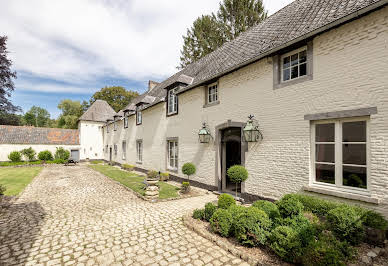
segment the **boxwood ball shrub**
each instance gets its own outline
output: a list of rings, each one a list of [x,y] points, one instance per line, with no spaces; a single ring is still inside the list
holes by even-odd
[[[55,158],[55,159],[68,160],[70,156],[70,151],[66,150],[62,147],[57,147],[56,149],[55,156],[54,154]]]
[[[268,215],[271,220],[273,220],[277,218],[280,218],[280,213],[278,208],[277,205],[269,201],[265,200],[257,200],[259,201],[255,201],[252,205],[254,207],[264,211]]]
[[[238,220],[237,218],[239,214],[245,211],[246,211],[246,207],[240,206],[242,205],[238,205],[234,204],[236,205],[232,205],[228,208],[228,212],[231,214],[232,218],[232,225],[230,231],[230,235],[235,235],[235,230],[237,222],[238,224]]]
[[[232,225],[233,219],[231,213],[229,212],[225,209],[217,209],[212,216],[210,220],[210,224],[213,231],[218,233],[222,236],[224,237],[228,237],[230,233]]]
[[[190,180],[190,176],[194,174],[195,174],[196,170],[196,168],[194,164],[192,163],[185,163],[182,167],[182,173],[188,176],[188,180]]]
[[[270,234],[271,226],[271,221],[266,213],[263,211],[253,207],[247,207],[244,212],[240,212],[236,218],[236,221],[234,225],[234,233],[236,237],[239,242],[245,245],[252,246],[264,245],[266,243],[267,239]]]
[[[33,147],[28,147],[30,148],[26,148],[22,150],[21,149],[21,154],[29,161],[33,161],[35,159],[36,151],[31,148]]]
[[[188,193],[190,190],[190,183],[185,181],[183,183],[182,181],[181,192],[184,193]]]
[[[317,197],[307,195],[299,194],[287,194],[281,199],[288,199],[292,198],[298,200],[303,204],[304,208],[305,211],[309,211],[313,213],[321,216],[325,216],[329,211],[340,206],[344,205],[344,204],[332,201],[321,199]]]
[[[238,184],[247,180],[248,176],[248,171],[243,166],[239,165],[234,165],[227,170],[227,174],[232,182],[236,184],[236,197],[237,195],[237,184]]]
[[[218,207],[224,209],[228,209],[231,205],[235,205],[236,203],[234,197],[228,194],[220,194],[218,198]]]
[[[283,218],[289,217],[296,216],[301,214],[304,208],[303,204],[297,199],[292,197],[290,198],[283,198],[280,200],[276,202],[276,204],[282,217],[285,217]]]
[[[296,262],[300,256],[302,251],[302,247],[297,231],[292,228],[288,226],[277,226],[272,232],[270,239],[270,248],[280,257],[284,260],[288,262]]]
[[[204,211],[205,213],[204,209],[195,209],[193,212],[192,218],[193,217],[194,219],[198,219],[200,220],[204,219]]]
[[[350,206],[342,206],[334,209],[329,212],[327,216],[328,229],[332,231],[335,236],[339,239],[343,241],[347,241],[351,244],[355,245],[360,243],[363,240],[365,233],[361,218],[363,218]]]
[[[11,152],[8,156],[8,159],[13,162],[20,162],[21,160],[21,153],[17,151],[15,151]]]
[[[281,223],[282,226],[287,226],[291,228],[296,231],[302,247],[306,247],[311,241],[314,241],[319,231],[316,225],[311,223],[307,218],[302,215],[297,215],[299,216],[288,217],[282,220]]]
[[[217,207],[212,203],[207,203],[205,206],[204,214],[204,218],[206,221],[210,221],[211,218],[214,213],[217,209]]]
[[[46,161],[51,161],[53,160],[53,156],[51,152],[47,150],[39,152],[38,156],[39,160]]]

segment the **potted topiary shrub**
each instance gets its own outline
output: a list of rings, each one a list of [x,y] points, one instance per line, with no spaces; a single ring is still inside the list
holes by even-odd
[[[243,166],[239,165],[234,165],[227,170],[227,173],[231,181],[236,184],[236,198],[237,196],[237,185],[247,180],[248,176],[248,171]]]
[[[151,170],[149,172],[148,170],[147,177],[147,183],[150,185],[156,185],[159,180],[159,175],[157,171]]]
[[[188,179],[188,183],[187,181],[189,187],[187,189],[188,192],[190,189],[190,176],[194,174],[195,174],[196,170],[196,168],[194,164],[189,162],[187,163],[185,163],[182,167],[182,173],[186,175],[187,175]]]
[[[160,181],[165,181],[169,180],[169,173],[163,172],[161,173],[160,174]]]

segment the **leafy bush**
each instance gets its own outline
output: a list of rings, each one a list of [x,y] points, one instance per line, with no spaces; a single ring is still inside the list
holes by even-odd
[[[270,234],[271,224],[271,220],[269,219],[267,214],[263,211],[253,207],[245,208],[245,211],[240,212],[236,218],[234,226],[234,233],[239,242],[246,245],[251,246],[256,246],[260,244],[264,245],[267,239]]]
[[[135,166],[133,165],[126,164],[122,164],[122,168],[123,168],[128,171],[132,171],[133,170]]]
[[[56,159],[68,160],[70,156],[70,152],[67,150],[66,150],[62,147],[56,147],[55,158]]]
[[[6,186],[5,186],[1,184],[0,185],[0,195],[4,195],[5,191],[6,191]]]
[[[235,230],[237,222],[238,224],[238,220],[237,218],[240,213],[246,211],[246,207],[240,206],[242,205],[238,205],[234,204],[236,205],[232,205],[228,208],[228,212],[231,214],[232,218],[232,225],[230,231],[230,235],[235,235]]]
[[[224,209],[228,209],[231,205],[235,205],[236,203],[235,199],[231,195],[227,194],[220,194],[218,198],[218,207]]]
[[[147,179],[154,180],[158,179],[158,175],[159,175],[157,171],[151,170],[147,172]]]
[[[280,218],[280,213],[278,208],[277,205],[269,201],[265,200],[257,200],[259,201],[255,201],[252,205],[254,207],[264,211],[268,215],[271,220],[273,220],[277,218]]]
[[[53,156],[51,152],[47,150],[39,152],[38,156],[39,160],[46,161],[51,161],[53,160]]]
[[[214,213],[217,209],[217,208],[214,204],[210,203],[207,203],[205,206],[204,214],[204,218],[206,221],[210,221],[211,218]]]
[[[318,231],[316,226],[310,222],[307,218],[301,215],[297,215],[299,216],[288,217],[282,220],[281,225],[283,226],[287,226],[291,228],[297,232],[298,236],[300,242],[302,247],[306,247],[311,241],[315,240]]]
[[[185,163],[182,167],[182,173],[188,176],[188,181],[190,177],[190,176],[194,174],[195,174],[196,170],[196,168],[194,164],[192,163]]]
[[[204,219],[204,215],[205,211],[204,209],[195,209],[193,212],[192,218],[193,217],[195,219],[200,219],[200,220]]]
[[[363,216],[362,220],[364,225],[370,227],[382,230],[387,230],[388,224],[387,220],[380,214],[374,211],[367,211]]]
[[[181,191],[183,193],[188,193],[190,190],[190,183],[188,182],[184,182],[186,181],[182,182]]]
[[[35,165],[42,164],[42,161],[38,160],[34,161],[31,161],[27,164]]]
[[[63,159],[55,159],[53,162],[53,163],[58,164],[64,164],[65,162],[65,160]]]
[[[320,198],[306,195],[298,194],[287,194],[281,199],[288,199],[293,198],[300,201],[303,205],[305,210],[321,216],[325,216],[329,211],[340,206],[343,206],[344,204],[332,201],[321,199]]]
[[[237,195],[237,184],[238,184],[245,181],[248,177],[248,171],[243,166],[239,165],[234,165],[227,170],[227,174],[231,181],[232,182],[236,184],[236,197]]]
[[[354,251],[346,242],[341,242],[337,240],[334,236],[326,234],[322,234],[317,241],[310,242],[309,246],[305,249],[301,258],[301,263],[304,265],[315,265],[319,266],[334,265],[346,265],[346,261],[353,255]]]
[[[210,220],[210,224],[213,231],[218,233],[222,236],[227,237],[229,236],[232,225],[233,219],[231,214],[225,209],[217,209],[212,216]]]
[[[285,217],[290,217],[300,215],[302,212],[304,208],[303,204],[297,199],[290,197],[292,198],[283,198],[280,200],[276,202],[276,204],[282,217],[287,218]]]
[[[15,151],[11,152],[8,156],[8,159],[13,162],[20,162],[21,160],[21,153],[17,151]]]
[[[164,172],[160,174],[160,179],[161,181],[165,181],[169,180],[169,173]]]
[[[23,156],[29,161],[33,161],[35,159],[36,151],[31,148],[33,147],[28,147],[30,148],[26,148],[20,151]]]
[[[270,246],[273,251],[280,257],[284,260],[288,262],[296,262],[300,256],[302,252],[302,248],[299,236],[297,231],[292,228],[288,226],[277,226],[272,232],[270,239]]]
[[[362,223],[361,217],[352,207],[348,206],[341,206],[343,207],[338,207],[330,211],[327,216],[328,227],[333,233],[336,237],[343,241],[347,241],[351,244],[359,244],[363,240],[365,232]]]

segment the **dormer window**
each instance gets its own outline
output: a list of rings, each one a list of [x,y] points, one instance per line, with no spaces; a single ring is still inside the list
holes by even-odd
[[[128,115],[126,111],[124,114],[124,118],[123,122],[124,128],[128,128]]]
[[[139,108],[139,106],[136,111],[136,125],[138,125],[142,124],[142,112]]]
[[[116,117],[113,123],[114,127],[114,131],[117,131],[117,124]]]
[[[284,82],[302,77],[307,75],[307,49],[308,48],[304,47],[297,50],[284,55],[281,57],[281,61],[282,71],[281,70],[282,78],[282,82]]]
[[[167,115],[171,115],[179,113],[178,112],[178,97],[176,94],[177,88],[172,89],[168,90],[167,95],[168,99],[167,100]]]

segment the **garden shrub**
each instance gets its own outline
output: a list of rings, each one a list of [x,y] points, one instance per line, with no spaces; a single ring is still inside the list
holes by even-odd
[[[4,195],[4,194],[6,190],[6,186],[1,184],[0,185],[0,195]]]
[[[212,203],[207,203],[205,206],[204,214],[204,218],[206,221],[210,221],[211,218],[214,213],[217,209],[217,207]]]
[[[126,164],[122,164],[122,168],[123,168],[128,171],[132,171],[133,170],[135,166],[133,165]]]
[[[238,165],[234,165],[227,170],[227,174],[232,182],[236,184],[236,197],[237,195],[237,184],[238,184],[245,181],[248,177],[248,172],[244,166]]]
[[[67,150],[66,150],[62,147],[56,147],[55,158],[55,159],[68,160],[70,156],[70,152]]]
[[[181,192],[184,193],[188,193],[190,190],[190,183],[185,181],[183,183],[182,181]]]
[[[263,211],[253,207],[249,207],[240,213],[239,212],[234,225],[234,233],[236,237],[239,242],[245,245],[251,246],[264,245],[267,239],[270,234],[271,224],[271,220],[269,219],[267,214]]]
[[[185,163],[182,167],[182,173],[188,176],[188,180],[190,180],[190,176],[194,174],[195,174],[196,170],[195,164],[187,162],[189,163]]]
[[[204,209],[195,209],[193,212],[192,218],[193,217],[195,219],[200,219],[200,220],[204,219],[204,215],[205,211]]]
[[[46,161],[51,161],[53,160],[53,156],[51,152],[47,150],[39,152],[38,156],[39,160]]]
[[[235,231],[236,223],[238,222],[237,218],[240,213],[245,211],[246,209],[247,208],[240,205],[238,205],[234,204],[236,205],[232,205],[228,208],[228,212],[231,214],[232,218],[232,225],[230,231],[230,235],[235,235]]]
[[[299,194],[287,194],[281,199],[288,199],[293,198],[300,201],[303,205],[305,210],[321,216],[325,216],[329,211],[340,206],[344,205],[344,204],[332,201],[321,199],[317,197],[307,195]]]
[[[316,235],[318,234],[318,230],[316,226],[310,222],[307,218],[302,215],[297,215],[299,216],[288,217],[282,220],[281,225],[283,226],[287,226],[291,228],[296,231],[297,234],[301,244],[301,247],[306,247],[311,241],[315,240]]]
[[[255,201],[252,205],[254,207],[264,211],[268,215],[271,220],[273,220],[280,217],[279,209],[278,209],[277,205],[269,201],[265,200],[257,200],[259,201]]]
[[[158,175],[159,175],[157,171],[153,170],[151,170],[147,172],[147,179],[155,180],[158,179]]]
[[[65,160],[63,159],[57,158],[59,159],[54,159],[53,163],[58,164],[64,164],[65,162]]]
[[[30,148],[26,148],[20,151],[23,156],[29,161],[33,161],[35,159],[36,151],[31,148],[33,147],[28,147]]]
[[[210,224],[213,231],[218,233],[222,236],[224,237],[228,237],[230,233],[232,225],[233,219],[231,214],[225,209],[217,209],[212,216],[210,220]]]
[[[169,173],[164,172],[160,174],[160,179],[161,181],[165,181],[169,180]]]
[[[299,258],[302,252],[302,247],[299,236],[297,231],[292,228],[288,226],[277,226],[272,232],[270,238],[270,248],[281,258],[285,261],[290,262],[296,262]]]
[[[8,159],[13,162],[20,162],[21,160],[21,153],[17,151],[15,151],[11,152],[8,156]]]
[[[315,265],[319,266],[334,265],[346,265],[346,261],[354,254],[353,248],[346,242],[342,242],[338,241],[335,237],[329,234],[321,234],[318,240],[310,242],[309,246],[305,249],[301,257],[301,261],[302,265]]]
[[[304,208],[303,204],[297,199],[292,197],[290,198],[282,198],[281,200],[277,201],[276,206],[277,204],[280,213],[283,218],[289,217],[296,216],[301,214]]]
[[[380,214],[374,211],[373,211],[370,210],[363,214],[362,220],[364,225],[373,228],[383,230],[387,230],[388,224],[387,220]]]
[[[236,203],[234,197],[228,194],[220,194],[218,198],[218,207],[224,209],[228,209],[231,205],[235,205]]]
[[[335,236],[339,239],[345,241],[345,240],[354,245],[359,243],[363,240],[365,232],[362,223],[361,217],[352,207],[348,206],[341,206],[329,211],[328,216],[327,214],[328,229],[332,231]]]

